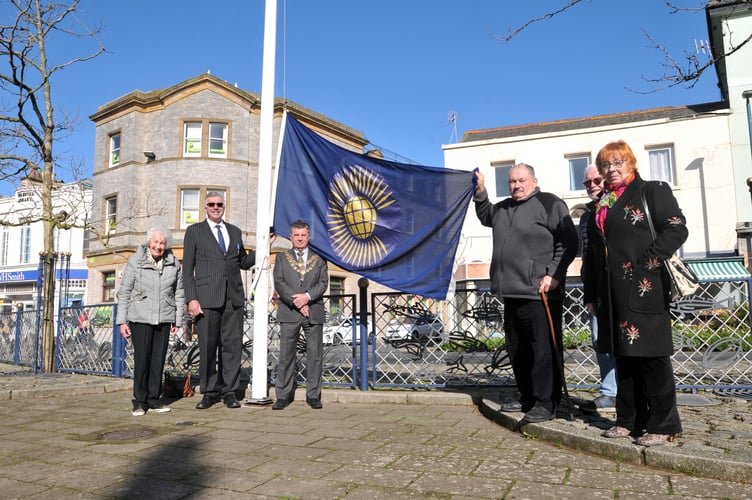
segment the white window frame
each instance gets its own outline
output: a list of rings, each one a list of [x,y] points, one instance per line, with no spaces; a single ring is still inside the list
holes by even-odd
[[[663,181],[671,185],[675,185],[674,156],[673,145],[661,145],[659,146],[645,147],[648,154],[648,174],[646,178],[652,180]]]
[[[506,198],[511,196],[509,185],[509,172],[515,164],[514,162],[507,161],[505,162],[493,162],[491,165],[494,170],[495,188],[495,196],[498,198]]]
[[[117,195],[112,196],[105,197],[105,214],[106,234],[113,234],[116,232],[117,224]]]
[[[225,213],[224,220],[229,222],[229,204],[228,193],[226,189],[221,187],[204,186],[200,187],[190,186],[178,186],[178,195],[177,199],[179,204],[177,213],[179,219],[177,223],[180,228],[184,229],[194,223],[203,221],[205,217],[205,203],[207,193],[211,191],[221,193],[225,200]],[[195,204],[192,198],[186,201],[186,195],[196,196]]]
[[[227,158],[228,128],[229,128],[227,123],[215,122],[209,122],[209,146],[208,150],[209,152],[208,156],[214,158]]]
[[[590,154],[584,153],[579,153],[581,154],[567,155],[566,157],[568,164],[570,191],[584,191],[585,189],[582,183],[584,178],[584,173],[587,166],[591,164],[591,158]]]
[[[183,142],[183,157],[200,157],[202,153],[203,127],[203,123],[200,121],[184,121]]]
[[[188,227],[188,226],[201,220],[201,204],[202,197],[200,188],[183,188],[180,192],[180,219],[179,226],[182,230]]]
[[[31,258],[31,223],[26,223],[21,226],[20,248],[19,257],[19,263],[24,264],[29,263]]]
[[[0,266],[4,266],[8,264],[8,257],[9,235],[9,230],[8,226],[2,226],[2,230],[0,244]]]
[[[110,135],[109,140],[109,166],[112,167],[118,166],[122,162],[121,151],[121,133],[117,132]]]

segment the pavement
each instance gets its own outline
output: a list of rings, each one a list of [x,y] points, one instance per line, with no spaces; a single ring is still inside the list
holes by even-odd
[[[0,364],[0,497],[46,499],[157,498],[161,499],[210,498],[385,499],[406,498],[470,499],[479,498],[619,498],[752,498],[752,417],[747,394],[699,393],[678,395],[684,431],[672,444],[647,449],[626,439],[606,439],[599,434],[612,423],[613,415],[587,415],[573,406],[571,420],[566,406],[555,421],[519,426],[520,413],[500,413],[500,402],[514,399],[514,389],[468,392],[457,391],[324,389],[322,410],[313,410],[303,402],[304,392],[300,388],[295,403],[281,411],[271,411],[271,405],[244,405],[239,409],[229,409],[220,404],[206,410],[195,410],[200,395],[170,401],[171,413],[130,416],[131,380],[89,375],[58,374],[32,375],[27,368]],[[590,392],[569,391],[573,404],[595,396]]]

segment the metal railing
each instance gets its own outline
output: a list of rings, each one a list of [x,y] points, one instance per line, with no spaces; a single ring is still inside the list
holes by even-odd
[[[360,316],[354,295],[330,296],[325,298],[329,315],[325,326],[324,367],[324,384],[329,386],[434,388],[438,387],[503,386],[515,384],[506,351],[503,324],[503,305],[486,290],[455,290],[444,302],[401,293],[373,293],[370,298],[367,324],[362,327],[356,319]],[[750,280],[704,282],[694,296],[671,305],[675,351],[673,358],[677,387],[688,389],[726,388],[731,389],[752,389],[752,341],[750,311]],[[100,304],[59,310],[56,343],[56,366],[58,371],[91,373],[131,377],[133,366],[132,346],[122,339],[115,324],[116,304]],[[599,379],[596,357],[591,345],[588,316],[582,302],[582,287],[576,284],[568,286],[563,311],[563,347],[567,384],[571,387],[597,387]],[[38,345],[35,311],[0,313],[0,361],[33,366]],[[177,377],[197,376],[199,353],[195,334],[188,332],[171,339],[165,367],[166,374]],[[279,352],[279,326],[274,301],[269,303],[267,379],[273,385]],[[241,381],[252,382],[253,315],[250,310],[246,315]],[[304,385],[306,364],[304,338],[298,345],[298,382]]]

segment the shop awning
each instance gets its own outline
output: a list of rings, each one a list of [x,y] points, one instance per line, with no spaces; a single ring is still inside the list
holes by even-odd
[[[741,259],[728,259],[724,260],[715,260],[685,261],[695,273],[699,281],[731,281],[746,280],[750,278],[750,274],[743,264]]]

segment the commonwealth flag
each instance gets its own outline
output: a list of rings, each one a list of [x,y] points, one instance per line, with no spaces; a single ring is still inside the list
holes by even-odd
[[[352,152],[336,145],[304,126],[287,113],[279,162],[274,214],[274,224],[276,233],[289,238],[290,224],[299,218],[311,226],[311,248],[330,262],[395,290],[441,300],[445,298],[451,279],[455,255],[467,209],[474,192],[475,178],[473,172],[392,162]]]

